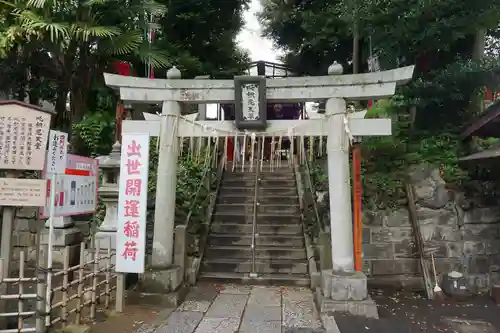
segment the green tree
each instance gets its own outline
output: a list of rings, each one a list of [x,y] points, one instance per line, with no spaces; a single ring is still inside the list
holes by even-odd
[[[21,50],[27,59],[44,64],[47,70],[44,74],[55,84],[55,104],[59,124],[68,127],[72,122],[81,120],[85,113],[90,90],[93,83],[116,57],[135,57],[143,61],[148,61],[157,67],[166,67],[169,63],[167,55],[150,46],[144,35],[145,21],[140,19],[146,13],[161,14],[165,11],[164,7],[152,1],[147,2],[136,0],[127,1],[101,0],[75,1],[30,0],[21,2],[2,2],[2,11],[8,15],[7,26],[3,28],[4,50],[7,54],[14,49]],[[70,107],[69,117],[66,106],[69,95]]]

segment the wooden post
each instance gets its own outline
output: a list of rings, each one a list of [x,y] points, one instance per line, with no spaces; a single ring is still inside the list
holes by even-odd
[[[19,281],[18,292],[19,296],[18,305],[18,330],[22,331],[23,327],[23,316],[20,314],[24,312],[24,301],[21,295],[25,294],[24,293],[24,287],[23,283],[25,266],[25,255],[24,251],[21,251],[20,254],[19,276]]]
[[[63,275],[62,302],[62,312],[61,316],[63,327],[67,326],[68,318],[68,296],[69,280],[70,258],[70,247],[66,245],[64,252]]]
[[[361,172],[361,154],[360,147],[358,143],[353,145],[352,153],[353,175],[353,220],[354,224],[353,228],[354,232],[353,238],[354,242],[354,252],[355,270],[361,272],[363,264],[362,263],[363,258],[362,249],[362,195]]]
[[[3,273],[5,278],[10,277],[11,256],[12,246],[12,235],[13,227],[15,216],[15,207],[8,206],[4,206],[3,208],[2,227],[1,232],[0,251],[0,255],[3,259]],[[16,178],[19,172],[15,170],[8,170],[6,174],[6,178]]]
[[[116,290],[116,303],[115,308],[116,312],[120,313],[123,312],[124,307],[125,293],[125,274],[123,273],[117,273]]]
[[[76,320],[75,325],[79,325],[81,321],[81,313],[83,309],[83,301],[84,277],[85,255],[85,243],[81,241],[80,245],[80,249],[79,268],[78,272],[79,272],[78,280],[77,295],[77,303]]]
[[[36,322],[36,332],[46,333],[45,321],[46,313],[46,289],[47,287],[46,282],[46,278],[47,274],[43,271],[47,268],[47,245],[40,245],[41,237],[41,231],[37,231],[37,250],[36,254],[37,258],[36,260],[37,264],[37,296],[36,309],[37,313]]]

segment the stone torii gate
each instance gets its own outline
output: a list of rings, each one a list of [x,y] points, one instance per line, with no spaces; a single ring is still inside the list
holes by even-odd
[[[357,100],[380,99],[392,96],[395,92],[396,85],[403,84],[412,78],[414,66],[410,66],[381,72],[351,75],[341,75],[343,70],[341,65],[335,63],[329,67],[328,76],[308,77],[293,77],[270,79],[255,76],[266,84],[262,91],[266,102],[276,103],[305,102],[326,100],[326,115],[324,119],[306,120],[268,120],[265,128],[254,131],[261,136],[278,132],[289,133],[292,128],[294,136],[327,136],[328,171],[330,206],[330,218],[333,272],[353,272],[354,266],[349,158],[349,142],[352,137],[391,135],[391,119],[363,119],[359,113],[348,116],[346,106],[346,100]],[[123,121],[122,133],[147,133],[151,136],[160,136],[159,159],[157,182],[156,209],[154,219],[154,237],[152,263],[156,267],[168,267],[173,262],[173,247],[178,137],[214,137],[214,130],[218,136],[231,136],[238,131],[233,121],[190,121],[180,116],[182,104],[206,104],[210,103],[231,104],[241,100],[241,96],[237,97],[237,80],[181,79],[180,71],[174,67],[167,72],[167,79],[155,79],[132,77],[104,73],[105,81],[108,86],[119,90],[121,100],[127,103],[139,103],[162,104],[162,114],[157,121]]]

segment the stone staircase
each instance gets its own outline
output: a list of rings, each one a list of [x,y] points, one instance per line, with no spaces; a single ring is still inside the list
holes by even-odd
[[[269,164],[265,164],[259,175],[257,190],[258,198],[256,231],[255,270],[258,276],[250,275],[252,268],[252,228],[256,174],[255,166],[252,171],[246,165],[244,171],[239,167],[233,172],[229,166],[223,177],[206,249],[200,270],[199,280],[240,283],[309,286],[310,282],[300,211],[295,179],[294,169],[285,162],[271,173]]]

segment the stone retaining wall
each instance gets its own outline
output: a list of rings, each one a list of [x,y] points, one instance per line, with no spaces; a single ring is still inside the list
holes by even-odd
[[[444,274],[454,270],[466,273],[472,291],[486,291],[492,283],[500,280],[500,206],[488,207],[481,207],[471,201],[465,200],[463,194],[448,190],[438,171],[427,166],[416,166],[411,171],[410,178],[415,188],[418,218],[426,249],[434,249],[438,274]],[[394,211],[365,211],[363,235],[364,268],[372,283],[379,285],[397,286],[422,288],[423,285],[418,258],[414,244],[414,239],[407,209],[401,208]]]

